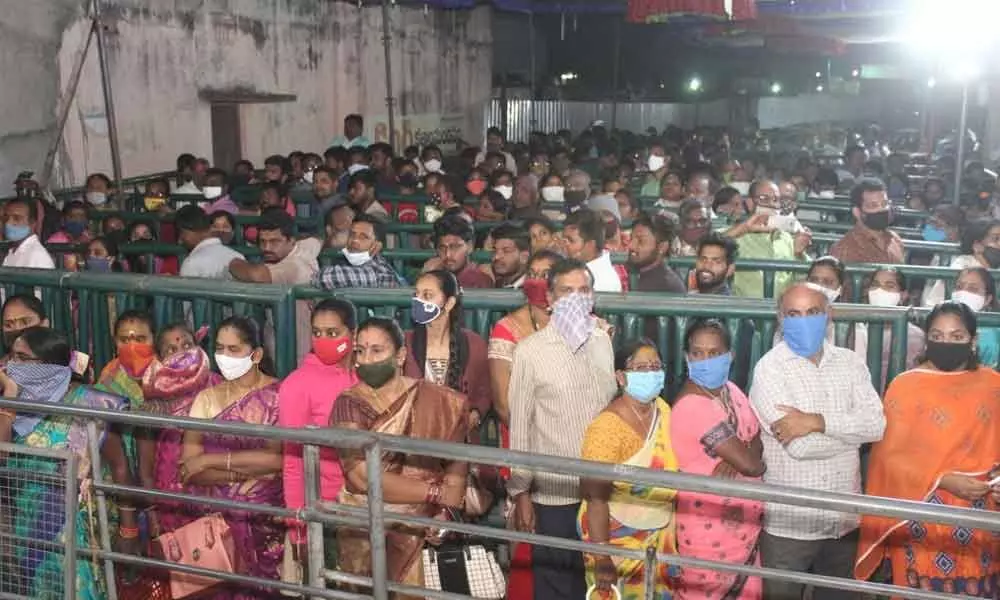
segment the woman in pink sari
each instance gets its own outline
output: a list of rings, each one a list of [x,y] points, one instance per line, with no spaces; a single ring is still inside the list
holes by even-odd
[[[142,382],[144,400],[143,411],[161,415],[186,417],[197,394],[221,382],[222,378],[212,371],[208,355],[196,342],[195,335],[186,324],[179,323],[162,328],[156,337],[156,348],[158,356],[145,371]],[[139,475],[143,488],[167,491],[180,491],[181,485],[179,474],[183,432],[179,429],[165,428],[160,430],[143,431],[138,435]],[[174,530],[189,522],[193,518],[163,501],[149,507],[147,513],[151,538]]]
[[[198,495],[273,506],[282,506],[282,450],[280,442],[249,437],[190,431],[185,431],[179,473],[187,492]],[[261,330],[253,321],[244,317],[232,317],[223,321],[217,329],[215,360],[225,381],[198,394],[192,403],[189,417],[227,422],[250,424],[265,427],[277,425],[279,381],[266,373],[270,370],[265,355]],[[283,553],[285,524],[264,515],[233,511],[222,513],[231,530],[238,557],[234,557],[241,573],[261,578],[278,579]],[[214,600],[255,600],[274,597],[272,592],[260,589],[223,585],[210,597]]]
[[[728,379],[732,358],[729,331],[721,321],[698,319],[686,331],[685,346],[689,376],[673,408],[671,438],[680,471],[707,476],[759,480],[764,471],[758,422],[744,393]],[[760,565],[757,543],[764,507],[760,502],[685,491],[678,491],[676,509],[678,550],[681,555],[746,565]],[[680,600],[761,600],[763,583],[760,578],[702,569],[684,567],[674,597]]]

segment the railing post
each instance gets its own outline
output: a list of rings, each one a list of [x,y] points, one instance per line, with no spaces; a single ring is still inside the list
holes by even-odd
[[[104,491],[98,488],[96,484],[102,481],[102,466],[98,431],[96,421],[90,420],[87,425],[93,484],[92,488],[97,502],[100,540],[102,549],[107,552],[113,552],[110,535],[106,496]],[[107,583],[107,600],[117,600],[117,591],[114,562],[110,559],[105,559],[104,564]],[[107,427],[112,427],[112,423],[107,423]]]
[[[388,600],[388,595],[385,526],[383,513],[384,509],[381,454],[382,450],[380,441],[376,441],[365,448],[365,456],[368,488],[369,530],[371,553],[372,594],[375,600]]]
[[[78,502],[78,459],[76,453],[71,453],[67,460],[66,469],[65,510],[64,540],[65,546],[64,573],[64,600],[76,600],[76,587],[77,539],[76,520],[79,509]]]
[[[286,343],[276,345],[276,367],[279,377],[287,376],[295,367],[298,348],[296,325],[296,302],[293,288],[288,287],[285,295],[272,306],[276,340],[280,334],[281,340]]]
[[[645,558],[644,575],[645,591],[644,596],[645,600],[655,600],[655,595],[657,574],[656,572],[657,562],[656,549],[651,546],[646,549]]]
[[[307,522],[308,572],[308,585],[312,587],[325,588],[325,570],[324,533],[322,524],[314,521]],[[313,445],[303,445],[303,452],[306,508],[310,511],[316,510],[320,499],[319,488],[320,483],[319,470],[319,448]]]
[[[908,312],[902,312],[892,320],[892,344],[890,354],[890,360],[889,369],[886,381],[887,385],[894,378],[906,369],[907,342],[908,332]]]

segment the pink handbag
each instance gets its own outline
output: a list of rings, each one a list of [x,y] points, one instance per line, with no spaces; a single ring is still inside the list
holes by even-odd
[[[201,518],[172,532],[163,534],[155,540],[165,560],[174,563],[229,573],[236,572],[234,540],[229,527],[221,515],[216,513]],[[170,587],[171,595],[174,600],[181,600],[222,582],[217,579],[196,575],[170,571]]]

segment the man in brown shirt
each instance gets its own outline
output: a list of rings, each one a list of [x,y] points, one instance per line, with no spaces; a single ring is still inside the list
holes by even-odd
[[[899,264],[904,262],[904,252],[903,243],[899,235],[887,228],[893,220],[886,188],[879,180],[865,179],[855,185],[851,192],[852,212],[855,219],[855,226],[830,248],[830,254],[845,263],[878,263]]]

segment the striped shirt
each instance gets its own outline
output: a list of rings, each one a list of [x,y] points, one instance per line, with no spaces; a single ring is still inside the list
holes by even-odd
[[[578,352],[573,353],[554,327],[548,326],[520,341],[515,348],[509,391],[509,402],[511,410],[511,449],[528,452],[574,458],[580,458],[584,433],[592,421],[608,404],[615,395],[617,388],[614,372],[614,357],[610,338],[601,328],[597,327]],[[515,468],[507,485],[508,494],[512,497],[531,489],[534,502],[555,506],[573,504],[580,501],[579,478]]]
[[[881,401],[871,382],[870,374],[863,357],[850,350],[824,343],[822,356],[818,365],[793,353],[782,341],[759,360],[755,368],[750,393],[751,404],[760,421],[764,463],[768,466],[763,480],[768,483],[830,492],[861,493],[859,448],[862,444],[879,441],[882,437],[886,423]],[[774,536],[802,540],[837,539],[858,528],[859,515],[768,502],[765,506],[765,531]],[[803,412],[821,414],[825,422],[825,433],[814,433],[795,439],[784,447],[771,433],[771,426],[785,415],[778,405],[796,408]]]

